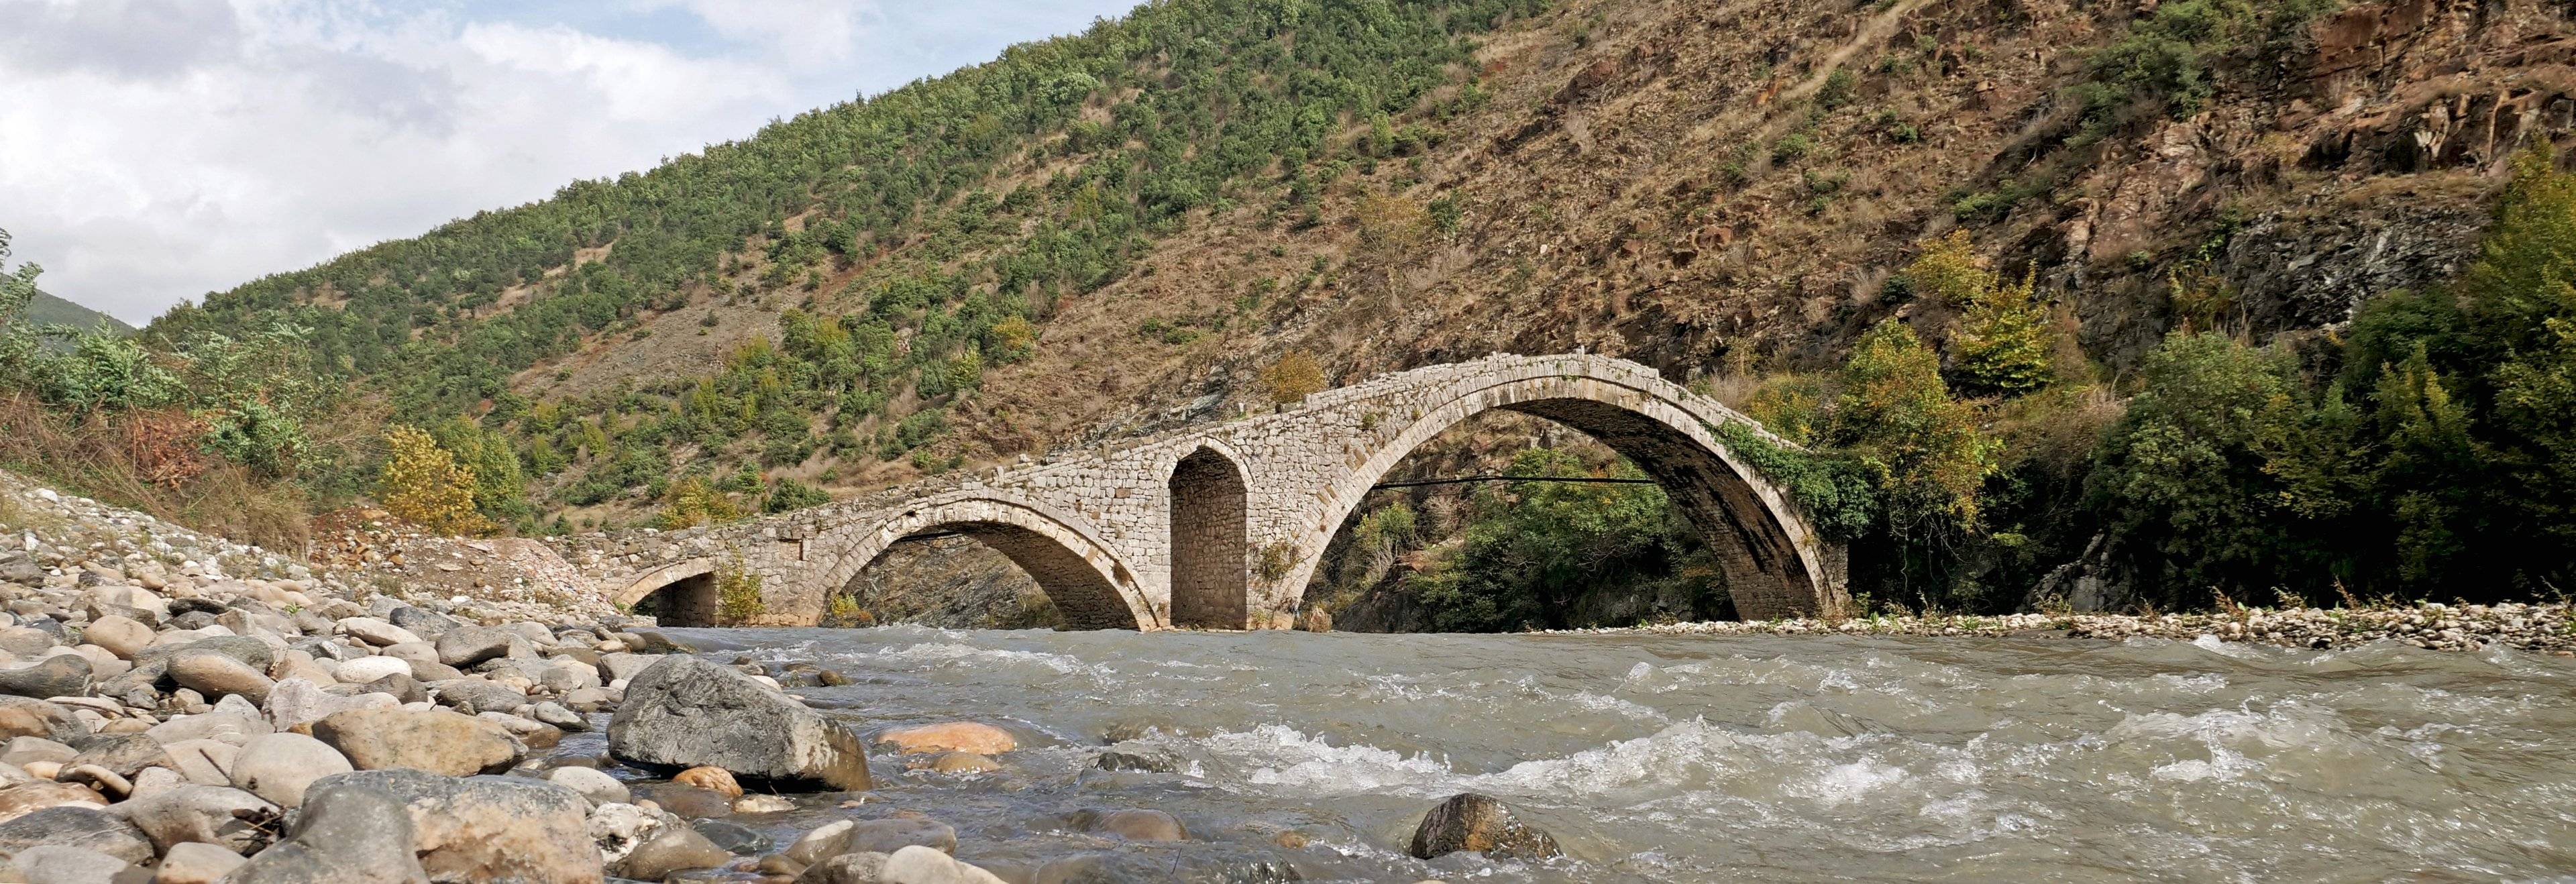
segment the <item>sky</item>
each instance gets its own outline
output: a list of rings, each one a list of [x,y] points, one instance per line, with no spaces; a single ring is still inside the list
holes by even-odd
[[[544,198],[575,179],[607,177],[751,134],[767,122],[991,59],[1010,44],[1084,30],[1096,18],[1121,16],[1136,0],[81,0],[0,0],[0,227],[14,235],[15,258],[43,266],[40,288],[139,325],[177,303],[389,239],[411,236],[458,217]]]

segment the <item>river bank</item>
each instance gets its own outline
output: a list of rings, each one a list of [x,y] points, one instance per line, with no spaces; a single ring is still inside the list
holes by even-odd
[[[2209,639],[2321,650],[2385,641],[2428,650],[2477,651],[2497,646],[2564,657],[2576,656],[2576,616],[2565,602],[2466,605],[2420,602],[2413,605],[2351,608],[2239,609],[2231,612],[2139,615],[2026,613],[1991,616],[1941,616],[1887,615],[1833,619],[1805,618],[1755,622],[1706,621],[1601,629],[1549,631],[1543,634],[1617,635],[1856,635],[1954,637],[2055,637],[2115,640],[2143,637],[2187,641]]]

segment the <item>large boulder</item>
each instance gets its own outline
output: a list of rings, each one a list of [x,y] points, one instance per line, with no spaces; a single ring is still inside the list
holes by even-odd
[[[215,740],[237,745],[253,737],[272,732],[270,722],[255,709],[242,704],[221,704],[211,711],[193,715],[176,716],[150,728],[145,733],[156,741],[169,744],[198,740]]]
[[[0,824],[51,808],[70,806],[103,807],[109,802],[95,790],[78,784],[38,780],[0,789]]]
[[[600,659],[599,667],[605,671],[609,680],[631,680],[663,658],[651,655],[618,652],[603,655]]]
[[[686,826],[669,826],[636,847],[618,862],[617,871],[621,877],[645,881],[660,881],[675,871],[718,867],[732,861],[733,854],[714,843],[702,834]]]
[[[312,723],[313,736],[340,752],[359,770],[411,768],[449,776],[466,776],[482,772],[505,770],[526,751],[501,725],[445,709],[366,708],[337,712]]]
[[[246,862],[244,857],[228,849],[212,844],[190,842],[171,846],[159,863],[153,880],[154,884],[213,884]]]
[[[785,785],[821,785],[849,791],[872,788],[863,743],[856,734],[736,669],[692,657],[669,655],[634,677],[608,727],[611,754],[631,762],[667,768],[714,766],[745,776]]]
[[[450,630],[463,625],[460,621],[442,614],[416,607],[400,606],[388,613],[387,619],[395,625],[408,630],[427,640],[434,641]]]
[[[20,876],[9,879],[48,884],[115,884],[119,881],[132,879],[130,863],[95,850],[67,845],[41,844],[20,851],[8,860]]]
[[[268,722],[276,730],[290,730],[301,724],[316,721],[335,713],[352,709],[398,707],[401,701],[390,693],[359,693],[352,696],[330,693],[318,684],[300,677],[290,677],[277,682],[262,707]]]
[[[254,738],[242,747],[230,771],[231,780],[238,787],[283,807],[299,807],[310,784],[323,777],[353,771],[353,766],[347,758],[330,746],[312,737],[293,733],[275,733]]]
[[[495,776],[454,778],[409,769],[361,771],[322,778],[309,787],[315,792],[349,784],[381,792],[399,801],[410,816],[421,864],[435,879],[464,881],[511,880],[541,884],[568,882],[587,884],[603,880],[603,856],[587,829],[588,802],[570,789],[536,780]]]
[[[615,777],[591,767],[565,766],[548,771],[546,781],[574,790],[596,806],[631,801],[631,790]]]
[[[627,803],[605,803],[597,806],[588,817],[587,830],[607,862],[617,863],[667,828],[689,828],[685,821],[668,812]]]
[[[379,647],[423,642],[421,636],[387,621],[368,617],[356,617],[339,621],[338,628],[349,636]]]
[[[264,673],[275,663],[274,649],[259,639],[249,637],[214,635],[168,644],[156,645],[137,653],[136,662],[139,668],[149,663],[168,663],[187,653],[210,652],[229,657],[254,670]]]
[[[123,818],[102,809],[82,806],[60,806],[37,811],[0,824],[0,855],[10,855],[39,844],[81,847],[98,851],[127,862],[145,862],[154,856],[154,845],[144,832]]]
[[[429,879],[416,856],[411,815],[396,798],[362,784],[350,783],[335,788],[319,787],[308,790],[305,806],[286,839],[261,852],[221,879],[228,884],[424,884]]]
[[[367,684],[397,674],[408,677],[411,671],[411,662],[399,658],[387,656],[368,656],[342,661],[334,673],[339,682],[354,684]]]
[[[113,612],[101,617],[80,632],[80,637],[107,649],[113,655],[134,661],[134,652],[142,652],[143,647],[152,647],[152,626],[146,626],[130,616],[117,616]]]
[[[1178,819],[1165,812],[1147,809],[1114,809],[1110,810],[1082,810],[1072,815],[1071,822],[1083,831],[1116,836],[1129,841],[1162,842],[1187,840],[1188,834]]]
[[[480,678],[461,678],[429,683],[426,687],[439,705],[481,712],[510,712],[529,703],[529,698],[523,693],[506,685]]]
[[[146,734],[129,733],[96,735],[78,743],[82,752],[64,765],[66,769],[86,764],[99,766],[129,780],[146,767],[171,766],[173,762],[161,743]]]
[[[974,722],[945,722],[890,730],[878,735],[877,742],[882,745],[891,744],[900,752],[908,754],[947,751],[969,752],[989,756],[1016,749],[1016,739],[1008,732],[998,727]]]
[[[1533,860],[1558,856],[1562,852],[1549,834],[1519,821],[1508,806],[1495,798],[1476,793],[1461,793],[1448,799],[1430,811],[1418,826],[1408,850],[1417,858],[1430,859],[1457,851],[1478,851],[1494,857]]]

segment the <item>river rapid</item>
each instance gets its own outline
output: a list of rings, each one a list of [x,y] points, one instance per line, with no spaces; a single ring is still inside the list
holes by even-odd
[[[903,757],[874,757],[878,788],[852,809],[847,795],[807,796],[795,812],[734,819],[780,840],[833,819],[918,812],[956,827],[958,856],[1020,880],[1044,861],[1093,853],[1094,880],[1630,882],[1873,880],[2453,881],[2539,878],[2576,873],[2576,663],[2510,650],[2445,654],[2382,643],[2325,652],[2200,641],[1854,637],[1425,635],[963,631],[893,626],[873,629],[669,630],[719,660],[810,661],[846,674],[855,684],[796,691],[869,735],[896,726],[965,719],[1000,725],[1020,738],[1001,772],[963,777],[907,769]],[[1425,863],[1403,853],[1417,819],[1438,800],[1464,790],[1498,796],[1560,842],[1568,856],[1533,863],[1455,854]],[[1080,810],[1140,807],[1171,812],[1189,828],[1188,842],[1137,845],[1079,832],[1066,821]],[[1175,772],[1104,771],[1094,765],[1103,749],[1167,758]],[[557,751],[601,752],[595,733]]]

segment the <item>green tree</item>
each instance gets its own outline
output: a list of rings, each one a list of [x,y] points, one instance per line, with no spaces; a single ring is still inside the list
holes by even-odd
[[[1841,392],[1828,434],[1829,441],[1854,455],[1877,478],[1891,531],[1901,537],[1938,529],[1975,530],[1980,522],[1980,488],[1996,468],[1999,445],[1980,431],[1975,408],[1953,399],[1940,375],[1938,357],[1902,322],[1889,319],[1872,328],[1857,342],[1841,376]]]
[[[2119,538],[2140,570],[2144,591],[2165,593],[2166,604],[2206,604],[2212,587],[2239,597],[2295,579],[2314,579],[2322,574],[2297,574],[2283,483],[2269,466],[2265,445],[2284,436],[2299,420],[2293,367],[2279,354],[2256,349],[2219,334],[2176,334],[2148,355],[2142,366],[2143,386],[2101,447],[2089,486],[2094,510]]]
[[[1431,569],[1408,578],[1406,588],[1431,614],[1434,627],[1441,631],[1474,632],[1612,624],[1578,621],[1584,598],[1597,595],[1679,595],[1694,599],[1693,609],[1666,613],[1701,618],[1717,614],[1722,593],[1686,519],[1673,509],[1663,491],[1653,484],[1601,484],[1522,481],[1481,488],[1471,498],[1463,542]],[[1570,452],[1541,448],[1518,452],[1504,474],[1522,478],[1587,475],[1639,479],[1644,475],[1624,460],[1597,469]],[[1678,580],[1686,587],[1681,593],[1655,593],[1653,585]],[[1382,521],[1371,532],[1410,531]]]

